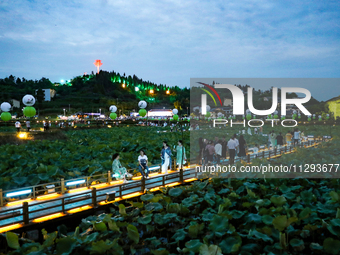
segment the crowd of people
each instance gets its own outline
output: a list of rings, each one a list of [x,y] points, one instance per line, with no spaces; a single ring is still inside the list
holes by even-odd
[[[222,138],[217,137],[213,140],[205,139],[201,137],[198,141],[199,145],[199,151],[198,162],[203,165],[210,164],[220,164],[222,160],[229,158],[229,164],[234,164],[237,157],[243,159],[245,159],[248,153],[247,150],[248,146],[246,141],[243,135],[246,132],[242,132],[242,134],[237,137],[237,134],[232,135],[228,141],[224,135]],[[280,131],[277,135],[274,131],[270,131],[268,135],[268,143],[267,147],[272,149],[276,148],[279,149],[286,144],[289,146],[294,145],[294,146],[308,139],[305,137],[304,133],[297,129],[293,131],[289,131],[284,136]],[[259,150],[259,144],[253,144],[255,145],[251,148],[254,156],[257,157]],[[254,130],[254,134],[262,134],[263,130],[262,128]],[[247,132],[251,134],[251,130]]]
[[[176,162],[180,170],[187,160],[185,148],[183,145],[183,141],[179,139],[177,146],[174,146],[172,150],[166,141],[163,141],[162,149],[160,154],[161,162],[161,171],[163,174],[167,174],[169,169],[171,170],[172,166],[172,156],[173,156],[172,152],[176,153]],[[121,165],[119,158],[120,158],[119,153],[115,153],[112,157],[113,162],[112,165],[112,171],[115,175],[116,179],[121,180],[126,184],[128,178],[133,176],[128,172],[126,168]],[[149,179],[149,169],[148,165],[149,163],[148,158],[144,150],[140,150],[137,160],[138,162],[138,169],[141,174],[142,178]]]
[[[210,140],[202,138],[199,138],[199,160],[200,164],[209,164],[216,163],[218,164],[229,156],[229,160],[230,164],[234,164],[235,157],[239,157],[242,158],[246,157],[247,153],[246,154],[247,144],[243,135],[240,135],[238,139],[235,133],[227,142],[225,135],[221,139],[215,136],[215,140]]]

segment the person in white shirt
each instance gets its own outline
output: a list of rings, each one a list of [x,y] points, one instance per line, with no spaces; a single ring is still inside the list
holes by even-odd
[[[231,137],[227,144],[227,145],[229,152],[229,162],[230,164],[234,164],[235,154],[237,146],[235,139],[235,137]]]
[[[221,163],[220,162],[220,159],[222,155],[222,141],[220,140],[218,140],[215,145],[215,152],[217,159],[217,164]]]
[[[15,126],[17,130],[17,132],[20,132],[21,124],[19,121],[16,121],[15,124]]]
[[[148,157],[146,156],[144,151],[142,150],[140,150],[140,155],[138,157],[139,166],[139,170],[143,177],[144,178],[148,178],[149,173],[148,162]],[[146,173],[144,173],[145,171],[146,169]]]
[[[258,149],[258,144],[255,144],[255,147],[253,149],[253,154],[256,159],[258,157],[259,147]]]
[[[294,147],[296,143],[297,144],[298,144],[300,140],[300,131],[297,129],[295,129],[294,134]]]
[[[26,122],[27,131],[29,132],[31,128],[30,126],[30,122],[28,119]]]

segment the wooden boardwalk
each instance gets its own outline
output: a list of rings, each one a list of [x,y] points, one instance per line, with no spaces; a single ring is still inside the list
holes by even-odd
[[[142,195],[148,190],[152,192],[160,189],[160,187],[180,185],[189,182],[197,180],[199,177],[194,164],[180,171],[169,171],[168,174],[155,173],[151,173],[148,179],[137,177],[132,178],[132,180],[125,183],[121,181],[109,181],[94,185],[72,189],[63,194],[55,192],[50,194],[39,196],[34,199],[30,198],[25,200],[21,200],[8,203],[4,206],[0,207],[0,233],[37,223],[74,214],[75,213],[95,208],[118,201]],[[279,150],[275,149],[269,149],[260,150],[258,154],[249,153],[244,160],[250,162],[255,158],[275,158],[280,156],[285,153],[290,153],[294,152],[294,147],[288,146],[282,146]],[[321,141],[308,141],[300,144],[301,147],[311,147],[316,145]],[[115,192],[115,199],[112,201],[106,201],[107,193]],[[228,164],[228,158],[221,164]],[[236,163],[241,158],[236,158]]]

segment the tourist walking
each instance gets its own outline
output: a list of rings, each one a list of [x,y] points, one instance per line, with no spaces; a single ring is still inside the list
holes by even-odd
[[[300,139],[300,131],[297,129],[295,129],[294,134],[294,146],[299,143]]]
[[[286,138],[286,142],[288,146],[291,146],[292,138],[292,133],[288,131],[286,135],[285,134]]]
[[[166,141],[163,141],[163,147],[161,152],[162,166],[162,173],[163,173],[167,174],[169,166],[171,171],[171,150]]]
[[[237,136],[238,135],[234,134],[234,140],[236,144],[235,152],[235,156],[237,156],[239,152],[239,139],[238,141]]]
[[[227,142],[225,138],[225,137],[224,135],[221,142],[222,148],[222,153],[221,158],[226,159],[227,155]]]
[[[18,121],[16,121],[15,124],[15,126],[17,130],[17,132],[20,132],[21,127],[21,123]]]
[[[220,164],[220,160],[222,155],[222,142],[220,139],[215,145],[215,151],[217,164]]]
[[[207,154],[207,161],[208,163],[212,163],[213,162],[213,158],[215,153],[215,148],[213,144],[213,141],[209,140],[211,141],[208,141],[208,143],[205,149]]]
[[[183,141],[179,139],[178,144],[174,150],[175,153],[176,151],[176,161],[179,166],[179,169],[181,169],[186,162],[187,158],[186,159],[186,154],[185,147],[183,145]]]
[[[28,119],[26,122],[26,126],[28,133],[30,131],[31,127],[30,125],[30,121]]]
[[[245,152],[246,146],[246,142],[243,136],[244,135],[241,135],[239,141],[239,151],[238,156],[242,158],[246,156],[246,150]]]
[[[283,137],[281,132],[279,132],[279,134],[276,138],[277,146],[279,150],[282,145],[283,147]]]
[[[277,143],[276,138],[277,137],[274,131],[272,131],[270,135],[270,140],[272,148],[273,150],[276,146],[276,141]]]
[[[227,145],[229,152],[229,164],[234,164],[235,157],[235,153],[237,145],[235,139],[235,137],[231,137],[227,144]]]

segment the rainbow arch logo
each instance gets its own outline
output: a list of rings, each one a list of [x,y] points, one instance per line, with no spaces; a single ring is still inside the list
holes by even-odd
[[[223,105],[221,99],[216,90],[211,86],[207,84],[200,82],[196,82],[198,83],[205,86],[207,88],[211,90],[217,97],[221,105],[222,107]],[[209,95],[213,100],[215,104],[216,107],[217,105],[217,103],[214,97],[211,92],[206,89],[202,88],[201,89]]]

